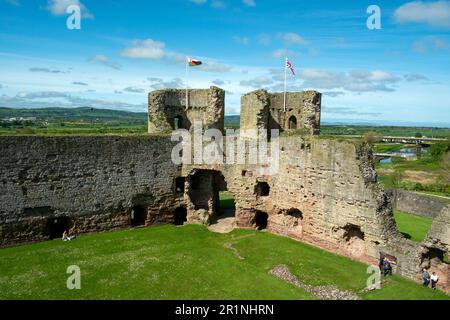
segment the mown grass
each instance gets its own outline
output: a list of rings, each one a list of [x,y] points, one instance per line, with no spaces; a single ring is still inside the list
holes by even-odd
[[[358,292],[366,286],[366,265],[313,247],[290,239],[252,230],[235,230],[229,234],[210,233],[204,226],[188,225],[181,227],[167,225],[82,236],[72,242],[52,241],[0,250],[0,299],[315,299],[312,295],[270,275],[268,271],[276,264],[287,264],[295,275],[308,284],[333,284],[342,289]],[[407,279],[394,276],[389,278],[389,283],[380,290],[360,295],[366,299],[450,299],[447,295],[427,289]],[[69,265],[78,265],[81,270],[81,290],[67,290],[66,285],[67,276],[66,270]],[[236,257],[233,251],[224,247],[225,242],[231,242],[245,259],[241,260]]]
[[[431,218],[424,217],[398,211],[394,211],[394,215],[398,230],[404,234],[408,238],[414,241],[420,242],[424,240],[432,225],[433,219]]]
[[[220,192],[219,194],[220,208],[223,209],[235,209],[235,201],[234,197],[231,193],[224,191],[226,192]]]
[[[384,153],[391,152],[397,149],[404,147],[406,145],[399,143],[375,143],[373,147],[375,153]]]

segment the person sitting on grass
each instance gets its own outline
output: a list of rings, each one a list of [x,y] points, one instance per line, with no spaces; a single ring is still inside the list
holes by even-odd
[[[69,234],[67,230],[66,229],[63,233],[62,238],[63,241],[69,241],[71,240],[69,236]]]
[[[76,238],[77,236],[77,229],[75,223],[72,228],[68,231],[68,234],[69,240],[72,240]]]
[[[427,269],[425,268],[424,267],[422,276],[423,284],[424,287],[428,287],[430,282],[430,275]]]
[[[434,290],[436,290],[438,281],[439,281],[439,277],[434,271],[431,276],[431,288]]]

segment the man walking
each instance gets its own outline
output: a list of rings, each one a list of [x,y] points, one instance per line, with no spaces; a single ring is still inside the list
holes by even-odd
[[[430,275],[428,271],[424,267],[422,277],[423,281],[423,285],[424,287],[428,287],[430,282]]]

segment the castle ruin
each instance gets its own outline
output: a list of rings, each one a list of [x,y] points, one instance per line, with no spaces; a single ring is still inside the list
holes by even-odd
[[[363,262],[377,265],[380,257],[386,256],[395,261],[394,272],[419,281],[422,267],[433,265],[438,270],[444,289],[450,290],[450,269],[443,257],[450,252],[450,224],[448,206],[435,220],[427,239],[419,244],[405,238],[398,230],[394,220],[390,195],[378,184],[371,148],[364,144],[358,144],[319,137],[321,94],[314,91],[288,94],[285,110],[283,94],[258,90],[242,96],[241,129],[279,129],[284,132],[298,132],[283,135],[278,139],[280,152],[278,173],[266,176],[261,164],[174,164],[170,156],[176,143],[171,140],[170,131],[180,128],[191,130],[193,121],[201,120],[206,128],[224,130],[225,92],[221,89],[212,87],[205,90],[189,90],[188,102],[184,90],[167,89],[149,93],[148,136],[46,137],[33,136],[0,137],[1,178],[0,191],[0,246],[6,246],[61,237],[62,230],[74,224],[84,233],[143,225],[195,223],[209,225],[218,213],[219,191],[228,191],[234,195],[236,205],[235,220],[238,227],[266,229]]]

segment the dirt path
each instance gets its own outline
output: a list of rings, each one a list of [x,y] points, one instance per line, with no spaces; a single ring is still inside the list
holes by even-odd
[[[242,260],[246,259],[240,255],[240,251],[236,248],[234,248],[232,243],[225,243],[224,246],[226,248],[232,250],[234,254],[235,254],[238,259]]]
[[[232,231],[236,226],[235,219],[234,217],[224,217],[226,218],[221,218],[217,220],[217,222],[209,226],[208,229],[213,232],[220,233],[228,233]]]

